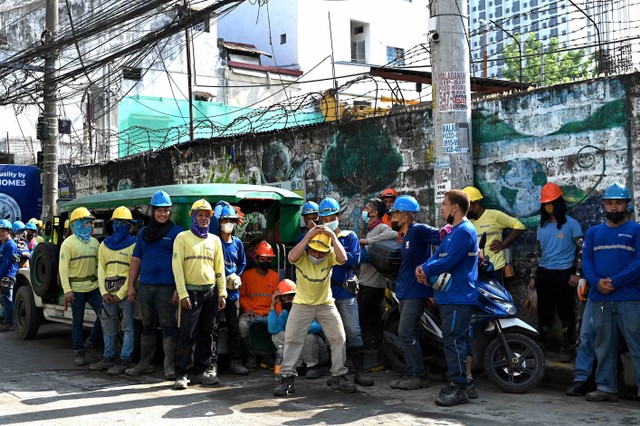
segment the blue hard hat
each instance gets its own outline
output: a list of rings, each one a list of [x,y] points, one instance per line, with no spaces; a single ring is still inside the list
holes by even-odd
[[[328,197],[324,199],[320,202],[319,208],[319,216],[322,217],[338,214],[340,208],[338,202],[332,198]]]
[[[150,205],[152,206],[159,207],[167,207],[172,206],[172,202],[170,197],[169,194],[164,191],[159,191],[155,193],[154,193],[151,199]]]
[[[623,186],[617,182],[616,182],[607,187],[602,198],[604,200],[621,200],[630,201],[630,197],[627,188]]]
[[[5,219],[1,219],[3,220],[0,220],[0,229],[12,230],[12,226],[11,222]]]
[[[239,219],[239,216],[234,208],[229,205],[224,205],[226,206],[223,206],[220,212],[219,218],[220,220],[225,219]]]
[[[317,213],[319,212],[319,208],[318,204],[312,201],[307,201],[303,206],[302,211],[302,215],[312,214]]]
[[[19,220],[14,222],[11,228],[13,232],[18,232],[22,231],[26,229],[26,225],[21,221],[20,222]]]
[[[36,224],[32,222],[29,222],[25,225],[27,230],[38,231],[38,228]]]
[[[416,199],[409,195],[400,195],[395,201],[390,211],[391,213],[396,212],[412,212],[416,213],[420,211],[420,207]]]

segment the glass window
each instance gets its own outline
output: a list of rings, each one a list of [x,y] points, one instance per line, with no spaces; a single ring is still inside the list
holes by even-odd
[[[387,46],[387,63],[395,65],[405,65],[404,56],[405,52],[403,48],[399,48]]]

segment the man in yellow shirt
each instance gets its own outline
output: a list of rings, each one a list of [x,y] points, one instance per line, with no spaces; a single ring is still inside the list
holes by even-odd
[[[100,311],[100,319],[103,327],[104,349],[102,360],[89,366],[90,370],[99,371],[106,370],[109,375],[120,375],[130,367],[135,340],[133,305],[127,298],[128,290],[128,277],[132,254],[135,246],[136,239],[129,233],[133,220],[132,214],[128,208],[121,206],[114,210],[111,218],[113,233],[104,240],[98,249],[98,280],[102,301],[102,307]],[[120,354],[120,359],[116,362],[115,356],[117,335],[121,328],[123,332],[123,342]],[[120,322],[120,313],[123,319]]]
[[[208,232],[210,221],[213,211],[210,204],[202,198],[194,203],[190,212],[192,220],[191,229],[178,234],[174,242],[172,264],[176,285],[176,300],[179,300],[179,333],[176,348],[176,378],[173,389],[180,390],[186,389],[188,384],[199,384],[210,385],[218,383],[217,366],[212,360],[216,355],[217,349],[212,337],[218,310],[225,309],[226,287],[225,269],[222,247],[220,238]]]
[[[66,238],[60,247],[59,266],[59,273],[64,294],[65,303],[71,304],[72,310],[72,339],[75,355],[74,362],[78,367],[86,364],[85,351],[94,349],[94,344],[101,338],[102,332],[100,320],[96,319],[88,339],[84,343],[83,328],[85,306],[88,302],[98,316],[102,300],[98,286],[97,267],[98,241],[91,236],[94,216],[84,207],[78,207],[71,214],[69,221],[73,234]]]
[[[346,251],[333,231],[323,225],[317,225],[304,235],[303,239],[291,250],[288,256],[290,262],[295,266],[297,281],[297,291],[294,299],[285,331],[284,353],[281,368],[282,377],[279,384],[274,390],[274,396],[284,396],[294,393],[294,378],[297,374],[295,366],[301,354],[307,333],[314,319],[319,323],[330,345],[332,362],[331,371],[332,377],[328,383],[332,389],[350,393],[356,392],[356,385],[346,378],[347,369],[344,364],[346,359],[346,336],[340,314],[335,305],[330,286],[333,266],[345,264],[347,257]]]
[[[502,211],[484,208],[480,202],[484,197],[478,189],[469,185],[462,190],[469,196],[471,203],[466,216],[475,227],[479,240],[486,232],[486,242],[485,246],[489,251],[485,250],[483,254],[488,256],[490,260],[493,264],[496,275],[502,283],[504,280],[504,272],[505,264],[504,249],[521,233],[527,228],[517,219],[508,215]],[[503,240],[502,238],[504,229],[511,229],[509,235]]]

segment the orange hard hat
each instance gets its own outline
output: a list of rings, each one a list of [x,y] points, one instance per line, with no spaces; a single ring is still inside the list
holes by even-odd
[[[261,241],[258,245],[255,252],[256,256],[271,257],[271,258],[275,257],[274,251],[269,243],[265,241]]]
[[[296,292],[296,285],[292,280],[288,279],[282,279],[277,286],[277,290],[279,291],[281,295],[290,294],[295,294]]]
[[[380,198],[382,199],[390,197],[396,198],[398,195],[397,191],[396,191],[392,188],[390,187],[386,189],[381,193]]]
[[[557,185],[553,183],[547,183],[542,187],[541,192],[540,201],[542,204],[551,202],[557,199],[563,195],[561,188]]]

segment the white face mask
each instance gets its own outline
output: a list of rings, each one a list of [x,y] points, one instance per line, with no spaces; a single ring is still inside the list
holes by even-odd
[[[233,223],[225,223],[221,225],[221,231],[228,234],[231,234],[235,228],[235,224]]]
[[[328,228],[333,231],[335,231],[338,227],[339,225],[339,221],[337,220],[332,221],[327,223],[324,223],[324,226]]]
[[[321,264],[324,260],[324,258],[317,258],[309,254],[308,253],[308,257],[311,262],[316,265],[317,265]]]

